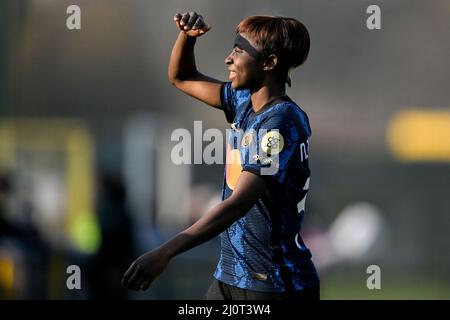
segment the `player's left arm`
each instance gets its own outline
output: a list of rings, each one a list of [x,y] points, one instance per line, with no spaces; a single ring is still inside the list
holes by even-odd
[[[202,216],[197,222],[168,241],[159,247],[144,254],[135,260],[126,272],[122,280],[123,287],[135,290],[146,290],[158,275],[162,272],[173,257],[205,242],[220,234],[233,223],[246,214],[257,200],[264,192],[267,188],[267,183],[263,178],[250,172],[243,171],[238,180],[235,188],[231,196]]]

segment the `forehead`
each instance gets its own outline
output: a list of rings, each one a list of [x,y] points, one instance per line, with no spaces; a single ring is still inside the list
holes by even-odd
[[[262,56],[262,52],[255,46],[253,42],[248,36],[241,33],[237,33],[236,36],[234,43],[234,46],[240,48],[244,50],[250,55],[255,58],[258,58]]]
[[[254,40],[248,34],[244,33],[237,33],[234,42],[235,40],[235,44],[241,43],[239,44],[246,43],[251,46],[255,48],[257,48],[257,45],[256,45]]]

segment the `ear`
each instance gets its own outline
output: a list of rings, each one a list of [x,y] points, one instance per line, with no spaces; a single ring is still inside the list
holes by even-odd
[[[263,66],[264,71],[266,71],[273,70],[277,64],[278,63],[278,59],[276,55],[274,54],[270,54],[266,59]]]

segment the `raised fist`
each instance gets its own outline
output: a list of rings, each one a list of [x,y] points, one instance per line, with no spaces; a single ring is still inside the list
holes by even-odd
[[[174,20],[178,28],[182,31],[189,36],[193,37],[197,37],[202,35],[209,31],[211,28],[204,20],[203,16],[198,14],[195,12],[187,12],[182,14],[178,13],[174,16]]]

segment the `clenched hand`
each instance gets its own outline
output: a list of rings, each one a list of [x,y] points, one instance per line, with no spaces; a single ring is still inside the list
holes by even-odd
[[[195,12],[187,12],[182,14],[178,13],[174,16],[174,20],[178,28],[182,31],[189,36],[193,37],[197,37],[202,35],[209,31],[211,28],[204,20],[203,16],[198,14],[194,11]]]

